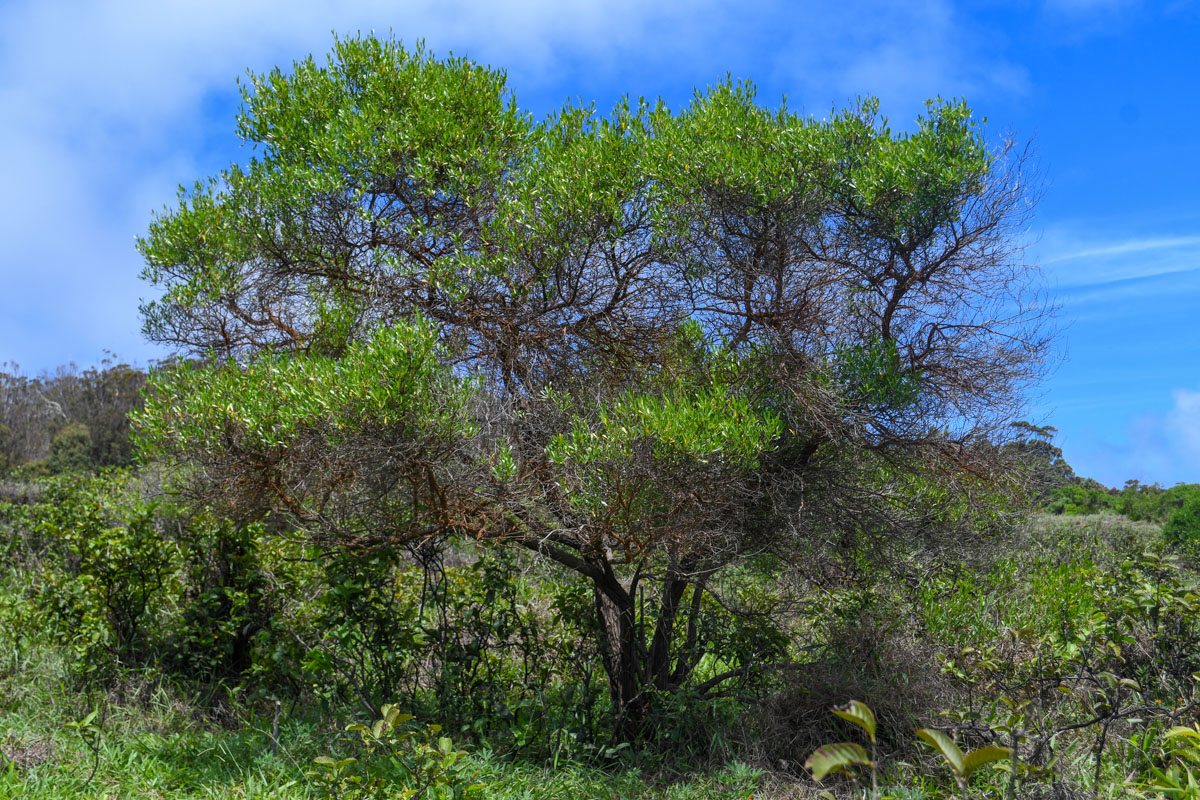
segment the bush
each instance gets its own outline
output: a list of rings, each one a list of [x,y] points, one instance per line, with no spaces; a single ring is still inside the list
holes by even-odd
[[[74,423],[67,426],[54,437],[50,447],[50,454],[47,464],[50,474],[60,474],[91,470],[93,466],[91,456],[92,440],[89,428],[82,423]]]
[[[66,476],[45,482],[43,502],[32,508],[29,519],[47,546],[47,558],[38,593],[39,604],[61,640],[74,648],[82,673],[112,675],[116,666],[139,664],[146,661],[149,631],[161,629],[147,623],[160,615],[162,602],[179,566],[178,548],[164,534],[157,501],[140,498],[130,474],[114,472],[101,476]]]
[[[268,579],[264,574],[259,546],[264,526],[260,523],[241,525],[203,513],[192,514],[183,509],[170,509],[169,520],[173,523],[175,540],[179,551],[182,592],[169,629],[164,632],[164,664],[171,672],[212,683],[218,681],[244,682],[255,666],[255,644],[271,628],[274,610]]]
[[[1200,492],[1193,492],[1184,500],[1183,504],[1172,512],[1163,528],[1163,536],[1169,542],[1176,544],[1195,544],[1200,543]]]
[[[381,717],[371,725],[353,724],[347,730],[359,733],[361,758],[351,757],[338,759],[323,755],[315,759],[315,768],[307,773],[327,800],[381,800],[428,797],[440,800],[469,800],[480,797],[485,787],[475,782],[479,771],[466,760],[467,752],[455,749],[450,737],[441,736],[442,725],[416,725],[413,715],[400,713],[396,706],[390,704],[382,706]]]
[[[239,682],[251,670],[254,639],[271,621],[258,566],[256,538],[262,526],[243,526],[193,511],[161,494],[153,481],[128,470],[110,470],[98,475],[70,474],[42,481],[39,500],[13,513],[27,559],[40,558],[32,590],[37,608],[51,635],[74,650],[76,673],[105,682],[117,678],[121,667],[155,666],[190,680],[208,683],[230,679]]]

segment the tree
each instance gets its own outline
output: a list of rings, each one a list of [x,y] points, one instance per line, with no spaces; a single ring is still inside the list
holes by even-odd
[[[132,444],[129,431],[128,413],[141,405],[140,392],[146,381],[146,372],[106,357],[98,367],[89,367],[81,371],[73,364],[59,368],[52,374],[43,375],[41,382],[46,399],[62,410],[64,418],[87,426],[90,433],[89,457],[93,467],[126,466],[132,462]]]
[[[1184,490],[1176,493],[1182,495],[1180,504],[1171,511],[1163,527],[1163,535],[1166,540],[1174,543],[1193,544],[1200,539],[1200,488],[1192,486],[1172,488]]]
[[[333,547],[367,548],[458,537],[525,548],[590,582],[616,723],[630,736],[651,716],[653,696],[689,686],[702,694],[753,674],[775,644],[730,655],[721,671],[696,671],[718,640],[702,622],[714,609],[747,610],[722,579],[728,566],[770,556],[795,560],[803,547],[911,537],[961,523],[965,512],[1005,492],[1001,439],[1042,367],[1049,309],[1034,292],[1036,271],[1021,262],[1017,238],[1031,208],[1021,173],[1023,156],[1007,146],[991,149],[965,103],[934,101],[911,133],[892,133],[871,100],[821,121],[758,105],[752,86],[727,81],[699,94],[685,110],[623,102],[607,118],[573,105],[539,123],[519,111],[498,71],[369,38],[338,41],[330,58],[250,77],[237,130],[259,156],[180,193],[179,205],[158,215],[139,245],[161,298],[143,307],[147,335],[205,360],[156,374],[138,424],[144,452],[188,462],[204,496],[249,519],[270,509]]]
[[[1037,501],[1044,503],[1056,495],[1072,496],[1083,493],[1063,490],[1076,489],[1081,482],[1063,456],[1062,450],[1052,443],[1057,430],[1050,426],[1037,426],[1025,421],[1017,421],[1011,425],[1017,437],[1005,445],[1011,452],[1015,460],[1023,466],[1027,475],[1030,493]]]
[[[51,444],[47,467],[52,474],[58,474],[89,470],[93,467],[90,455],[92,444],[91,434],[87,426],[81,423],[72,423],[61,430],[54,438]]]
[[[0,451],[6,453],[10,467],[45,459],[50,455],[53,440],[61,433],[76,423],[85,426],[89,432],[87,456],[91,467],[126,466],[132,462],[132,445],[127,413],[141,404],[140,391],[146,380],[146,373],[136,368],[106,358],[99,367],[90,367],[81,371],[73,364],[60,367],[35,379],[23,377],[13,364],[11,374],[0,371],[0,424],[7,425],[9,436],[0,441]]]
[[[3,364],[4,370],[0,370],[0,421],[10,431],[3,444],[10,468],[15,468],[25,463],[47,458],[52,432],[66,423],[61,408],[44,396],[42,381],[24,376],[16,364]]]
[[[0,423],[0,476],[6,475],[10,469],[14,465],[11,460],[10,449],[12,438],[12,434],[7,425]]]

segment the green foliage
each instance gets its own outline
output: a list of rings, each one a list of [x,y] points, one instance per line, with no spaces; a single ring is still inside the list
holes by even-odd
[[[199,682],[246,679],[255,663],[255,643],[271,628],[272,601],[268,599],[257,546],[264,532],[261,525],[237,525],[156,496],[146,477],[126,471],[108,470],[100,475],[64,475],[38,484],[38,502],[10,510],[18,562],[32,569],[30,582],[21,589],[22,602],[31,602],[33,613],[20,622],[23,630],[42,626],[74,651],[76,673],[104,682],[118,679],[126,668],[154,667]]]
[[[49,477],[51,473],[46,459],[29,461],[23,463],[11,472],[13,478],[20,481],[35,481],[41,478]]]
[[[1171,800],[1194,800],[1200,797],[1200,729],[1194,725],[1192,727],[1178,726],[1171,727],[1161,738],[1157,763],[1149,765],[1143,780],[1129,786],[1141,796],[1167,798]]]
[[[942,756],[951,770],[965,798],[967,781],[973,773],[983,766],[1002,760],[1011,760],[1013,756],[1012,748],[993,745],[989,745],[964,753],[954,740],[939,730],[922,728],[915,732],[916,736],[936,749]]]
[[[91,783],[99,766],[101,751],[100,744],[104,733],[100,723],[96,721],[100,709],[92,709],[83,718],[65,724],[65,728],[76,733],[84,744],[93,753],[93,765],[88,777],[84,782],[84,787]]]
[[[876,736],[877,722],[874,714],[867,705],[857,700],[852,700],[843,708],[836,708],[831,711],[835,716],[855,724],[864,730],[873,744],[876,742]]]
[[[991,745],[987,745],[965,753],[952,738],[941,730],[921,728],[914,731],[917,737],[935,748],[945,759],[965,800],[967,796],[967,782],[971,775],[980,768],[992,763],[1013,758],[1013,748]],[[871,772],[872,784],[868,797],[872,800],[879,798],[878,775],[881,765],[858,744],[844,743],[824,744],[811,754],[803,766],[811,771],[814,779],[820,782],[831,773],[844,773],[853,777],[852,767],[865,767]],[[876,722],[874,713],[862,701],[852,700],[844,707],[832,709],[833,714],[856,725],[868,734],[873,750],[876,744]]]
[[[60,474],[90,470],[92,466],[91,453],[92,442],[90,430],[83,423],[73,423],[65,428],[56,435],[51,443],[47,466],[51,474]]]
[[[756,724],[773,707],[679,691],[655,703],[663,739],[679,736],[678,749],[615,747],[605,724],[602,681],[583,681],[584,670],[597,672],[590,587],[564,570],[549,574],[506,548],[323,553],[304,540],[269,530],[271,523],[243,527],[154,498],[141,477],[119,472],[103,476],[63,476],[43,485],[43,503],[0,505],[0,535],[11,554],[0,593],[0,706],[6,714],[0,794],[50,799],[94,792],[199,797],[218,790],[234,796],[352,796],[355,791],[399,794],[429,784],[425,797],[484,783],[479,797],[571,796],[772,797],[796,790],[781,777],[759,789],[754,769],[698,777],[668,788],[616,770],[637,763],[647,775],[758,751]],[[833,713],[863,735],[862,743],[817,748],[808,765],[829,783],[839,769],[863,776],[877,764],[878,798],[946,797],[957,783],[973,796],[1006,797],[1008,780],[1021,781],[1018,798],[1036,781],[1056,782],[1065,791],[1194,797],[1194,733],[1183,735],[1195,712],[1199,643],[1195,574],[1187,564],[1141,549],[1161,541],[1155,526],[1108,517],[1041,518],[1036,529],[992,552],[976,551],[982,565],[920,563],[918,619],[909,620],[904,588],[875,587],[898,637],[919,636],[923,651],[945,653],[938,691],[955,706],[936,727],[950,773],[894,737],[898,721],[885,706],[849,702]],[[116,666],[107,647],[97,651],[110,700],[63,696],[62,681],[80,672],[78,651],[49,646],[71,623],[45,605],[32,616],[22,594],[48,586],[51,572],[78,568],[76,582],[117,580],[64,546],[62,527],[77,525],[106,541],[116,562],[128,565],[129,522],[152,504],[153,527],[171,551],[170,590],[151,595],[134,651]],[[705,598],[698,636],[709,642],[697,681],[738,664],[776,661],[781,647],[820,658],[805,637],[858,590],[847,587],[790,616],[792,639],[748,623],[779,599],[768,563],[722,572]],[[445,721],[446,732],[403,721],[394,727],[410,737],[388,745],[383,731],[344,750],[326,721],[365,694],[390,691],[381,676],[389,669],[405,708]],[[181,698],[158,699],[156,684],[132,685],[156,657],[187,677]],[[289,691],[311,724],[266,706],[266,691]],[[248,673],[228,668],[231,648],[244,627],[253,664]],[[859,650],[855,658],[877,658],[885,671],[918,671],[921,665]],[[227,689],[215,710],[187,705],[224,680]],[[42,736],[53,738],[54,758],[38,762]],[[515,763],[490,755],[454,755],[481,748],[512,754]],[[874,733],[894,755],[882,761],[871,749]],[[106,641],[115,641],[104,615],[92,616]],[[227,725],[196,724],[198,714],[212,714]],[[1007,765],[1008,746],[1022,756],[1015,770]],[[605,764],[608,772],[587,771],[580,762]],[[91,594],[75,609],[102,603]],[[717,741],[707,752],[695,740]]]
[[[272,593],[282,587],[272,586],[264,566],[260,544],[267,535],[262,523],[240,524],[205,513],[190,513],[184,508],[160,509],[173,529],[173,540],[180,557],[176,579],[183,590],[183,596],[171,604],[159,641],[159,663],[170,673],[209,683],[225,680],[234,684],[259,682],[258,688],[277,688],[287,674],[262,675],[274,641],[271,636],[277,608],[283,600]]]
[[[67,476],[45,484],[43,501],[31,518],[46,545],[51,560],[38,588],[39,603],[59,637],[76,651],[82,671],[110,676],[118,665],[134,665],[141,661],[163,598],[169,595],[178,562],[178,549],[165,535],[157,515],[158,502],[141,499],[132,476],[113,473],[100,477]]]
[[[1200,542],[1200,487],[1188,494],[1179,507],[1172,511],[1163,527],[1163,536],[1169,542],[1194,546]]]
[[[874,764],[862,746],[852,743],[837,743],[824,745],[816,750],[806,761],[804,766],[811,771],[815,780],[820,781],[830,773],[839,772],[846,772],[848,767],[857,766],[865,766],[870,767]]]
[[[857,344],[841,352],[836,359],[838,373],[846,394],[852,401],[869,405],[891,408],[903,408],[913,405],[919,398],[921,386],[921,373],[908,370],[901,359],[896,341],[889,339],[881,339],[865,344]]]
[[[420,320],[378,330],[368,341],[349,346],[340,359],[267,354],[245,367],[231,362],[212,368],[187,363],[156,374],[151,380],[145,409],[135,416],[139,444],[145,459],[186,449],[217,453],[232,439],[251,451],[273,451],[298,446],[308,433],[319,435],[323,447],[335,449],[350,432],[367,428],[403,430],[410,438],[462,435],[470,430],[463,409],[472,392],[471,382],[455,379],[442,364],[436,334],[431,325]]]
[[[1095,514],[1107,510],[1117,511],[1120,507],[1120,499],[1113,496],[1105,489],[1072,485],[1056,488],[1051,494],[1045,508],[1049,513],[1071,515]]]
[[[233,166],[217,181],[181,191],[179,212],[159,218],[139,245],[149,264],[145,275],[152,281],[166,281],[165,265],[188,264],[194,279],[170,287],[165,297],[145,307],[146,327],[151,333],[172,324],[173,307],[195,308],[245,288],[238,261],[273,242],[284,248],[302,242],[314,260],[329,261],[319,236],[295,210],[313,207],[332,197],[345,199],[344,218],[347,224],[374,223],[391,230],[391,212],[385,199],[373,197],[378,175],[399,175],[407,192],[438,207],[445,201],[496,188],[508,171],[514,154],[529,143],[530,123],[505,96],[504,74],[461,59],[436,60],[420,46],[410,52],[393,41],[358,38],[337,41],[326,64],[311,58],[293,65],[291,74],[279,69],[252,76],[243,89],[243,110],[238,119],[238,136],[263,146],[245,169]],[[341,276],[326,272],[329,282],[296,280],[296,289],[311,301],[352,313],[332,286]],[[443,264],[431,278],[433,288],[453,287],[473,266],[464,252],[461,262]],[[443,232],[436,218],[400,224],[405,235],[432,238]],[[326,312],[323,337],[339,329],[346,335],[358,326],[346,319],[332,326]],[[381,251],[386,269],[411,270],[406,261]],[[321,345],[329,353],[332,342]]]
[[[395,705],[383,705],[380,718],[371,725],[351,724],[346,730],[359,733],[362,757],[337,758],[318,756],[314,761],[316,768],[307,773],[321,789],[324,797],[339,800],[435,798],[439,800],[468,800],[481,797],[485,786],[474,782],[480,772],[465,759],[468,753],[455,749],[449,737],[439,735],[443,728],[439,725],[416,725],[412,715],[401,713]]]
[[[591,430],[583,420],[576,419],[569,434],[558,434],[547,447],[547,455],[556,465],[571,462],[583,466],[597,462],[631,459],[635,445],[648,443],[656,458],[667,462],[683,458],[691,460],[724,459],[737,466],[756,467],[759,455],[781,431],[778,416],[756,412],[745,399],[731,396],[725,387],[686,392],[677,391],[658,397],[625,393],[595,414],[599,417],[599,429]]]

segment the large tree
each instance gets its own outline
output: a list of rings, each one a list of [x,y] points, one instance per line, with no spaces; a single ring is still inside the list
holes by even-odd
[[[625,732],[636,731],[654,694],[691,686],[703,693],[754,669],[753,656],[698,672],[708,643],[701,619],[726,567],[760,554],[793,555],[809,542],[842,542],[857,535],[903,536],[954,522],[955,512],[997,492],[996,444],[1039,371],[1047,343],[1046,314],[1017,245],[1030,208],[1018,153],[989,145],[965,103],[937,101],[906,133],[892,132],[869,101],[820,121],[760,105],[751,86],[727,81],[698,94],[687,109],[624,102],[606,117],[573,105],[541,121],[519,111],[498,71],[369,38],[338,41],[330,58],[250,77],[237,129],[257,155],[181,193],[179,204],[156,217],[140,247],[161,297],[143,307],[147,335],[200,359],[156,377],[140,424],[146,449],[190,464],[207,497],[248,518],[271,510],[333,547],[379,547],[457,536],[527,548],[589,580],[616,719]]]

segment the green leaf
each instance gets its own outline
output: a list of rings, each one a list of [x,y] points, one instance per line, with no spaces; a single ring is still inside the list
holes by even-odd
[[[832,709],[832,713],[841,718],[857,725],[866,731],[871,741],[876,742],[876,719],[871,709],[865,704],[856,700],[850,700],[845,707]]]
[[[963,777],[967,777],[980,767],[994,762],[1011,759],[1013,754],[1012,748],[998,745],[989,745],[974,750],[967,754],[963,760]]]
[[[1171,728],[1165,733],[1164,738],[1168,740],[1182,737],[1186,737],[1200,740],[1200,731],[1195,728],[1191,728],[1182,726],[1176,726]]]
[[[960,777],[965,777],[965,770],[964,756],[961,750],[951,738],[941,731],[930,729],[918,729],[915,735],[939,751],[950,766],[953,772]]]
[[[804,763],[805,768],[812,771],[814,779],[820,781],[831,772],[844,771],[851,766],[872,766],[868,755],[862,746],[854,743],[836,743],[824,745],[819,748]]]

